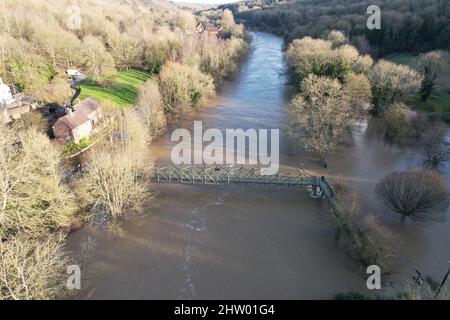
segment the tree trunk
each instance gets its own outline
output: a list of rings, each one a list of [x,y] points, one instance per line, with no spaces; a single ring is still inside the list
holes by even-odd
[[[322,164],[324,168],[328,168],[327,157],[326,152],[321,152],[319,156],[321,164]]]

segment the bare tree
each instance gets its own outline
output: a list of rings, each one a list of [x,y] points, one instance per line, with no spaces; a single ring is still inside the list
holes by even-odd
[[[147,131],[136,115],[131,112],[127,112],[121,117],[117,115],[115,133],[111,144],[95,152],[83,175],[79,180],[76,187],[78,198],[83,200],[82,206],[86,207],[92,214],[95,222],[100,222],[105,226],[112,226],[117,220],[131,216],[140,212],[144,202],[150,195],[148,183],[148,179],[152,164],[147,149]]]
[[[75,208],[73,196],[62,182],[59,168],[60,162],[60,154],[45,135],[33,129],[18,132],[4,124],[0,123],[0,238],[15,234],[20,231],[31,234],[41,234],[60,227],[68,227],[75,212]]]
[[[343,32],[335,30],[331,30],[328,35],[327,38],[327,40],[331,41],[333,45],[333,47],[338,47],[345,44],[348,44],[348,38]]]
[[[106,50],[104,44],[97,38],[91,35],[88,35],[83,40],[83,44],[82,55],[85,63],[87,67],[89,73],[95,81],[102,81],[114,71],[114,63],[113,59],[110,54]]]
[[[393,103],[384,113],[384,119],[386,123],[387,128],[386,133],[386,137],[396,142],[405,144],[409,139],[416,137],[415,129],[413,125],[413,116],[411,111],[405,104],[401,103]]]
[[[450,160],[450,145],[445,139],[447,132],[446,128],[441,126],[437,126],[432,129],[429,129],[423,137],[423,145],[424,151],[426,158],[426,163],[430,165],[433,168],[435,168],[447,161]]]
[[[68,296],[68,292],[66,288],[67,274],[67,267],[74,263],[64,249],[64,245],[63,236],[56,235],[42,240],[21,236],[10,239],[0,244],[0,300],[40,300],[64,298]]]
[[[166,118],[164,113],[164,109],[163,102],[158,86],[157,82],[150,80],[140,89],[140,93],[137,104],[138,110],[143,119],[145,125],[147,129],[150,139],[154,139],[166,125]]]
[[[338,148],[345,132],[354,119],[354,114],[351,109],[350,99],[338,80],[314,75],[310,75],[303,81],[302,88],[302,94],[294,98],[289,107],[288,129],[291,136],[301,140],[303,145],[308,149],[317,153],[323,165],[327,167],[327,158],[329,152]]]
[[[439,173],[432,171],[427,171],[416,168],[407,171],[395,172],[388,175],[379,182],[376,186],[375,191],[381,201],[390,209],[402,215],[402,221],[409,218],[415,221],[439,221],[445,218],[445,213],[449,206],[450,202],[450,192],[447,181]]]

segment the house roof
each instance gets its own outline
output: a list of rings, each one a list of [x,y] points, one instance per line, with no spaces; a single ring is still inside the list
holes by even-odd
[[[91,97],[81,102],[74,107],[76,110],[71,113],[69,113],[62,117],[57,120],[55,124],[56,126],[58,123],[62,124],[71,129],[75,129],[85,123],[91,120],[89,117],[90,114],[98,110],[101,104],[96,100]]]
[[[100,103],[95,99],[91,97],[89,97],[78,104],[74,107],[76,111],[80,111],[88,115],[98,110],[100,106]]]

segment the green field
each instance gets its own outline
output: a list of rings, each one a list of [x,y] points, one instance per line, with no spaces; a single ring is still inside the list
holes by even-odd
[[[445,113],[450,113],[450,97],[446,97],[444,93],[431,96],[428,100],[424,102],[420,100],[420,95],[416,94],[405,98],[405,103],[415,109],[428,112]]]
[[[142,71],[133,70],[131,71],[121,71],[117,73],[113,82],[111,85],[104,87],[89,79],[83,81],[78,85],[81,89],[80,99],[82,100],[92,96],[102,102],[109,102],[119,108],[128,108],[132,106],[138,96],[140,87],[151,77],[150,73]]]
[[[402,64],[414,67],[415,63],[417,59],[417,57],[418,56],[407,53],[402,53],[398,54],[394,54],[390,55],[385,58],[386,60],[394,62],[398,64]]]

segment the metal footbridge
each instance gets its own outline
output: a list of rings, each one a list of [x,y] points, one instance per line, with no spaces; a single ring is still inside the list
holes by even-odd
[[[194,184],[219,185],[235,184],[248,185],[267,185],[293,187],[302,187],[307,189],[310,193],[312,197],[319,198],[324,197],[331,201],[334,195],[332,187],[324,177],[309,176],[301,172],[297,172],[273,175],[265,175],[261,168],[245,166],[209,165],[181,165],[177,166],[169,165],[155,168],[153,179],[159,183]]]

